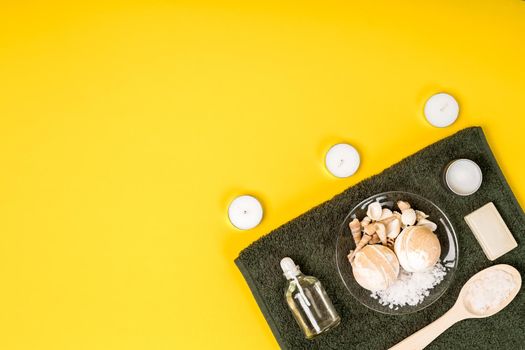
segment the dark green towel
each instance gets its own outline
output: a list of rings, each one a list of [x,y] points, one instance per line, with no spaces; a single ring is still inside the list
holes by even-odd
[[[463,284],[474,274],[484,268],[497,263],[507,263],[517,268],[523,276],[525,269],[524,214],[503,176],[480,128],[476,127],[463,130],[430,146],[403,160],[379,174],[365,180],[261,238],[242,251],[235,262],[241,271],[281,347],[287,349],[385,349],[395,344],[436,319],[452,306]],[[360,201],[374,194],[392,190],[402,190],[420,194],[431,200],[444,210],[455,227],[459,242],[459,266],[451,286],[438,302],[419,312],[402,316],[389,316],[375,312],[363,306],[348,293],[339,277],[335,262],[335,244],[339,228],[349,210]],[[321,280],[342,318],[340,326],[310,341],[305,340],[286,305],[283,295],[286,283],[279,266],[280,258],[291,256],[306,274],[315,276]],[[431,344],[428,349],[525,349],[525,294],[521,292],[510,305],[497,315],[485,319],[465,320],[453,326]],[[518,243],[518,247],[492,263],[488,260],[464,220],[464,216],[490,201],[495,204]],[[455,196],[442,186],[441,177],[444,166],[450,161],[458,158],[468,158],[476,162],[483,170],[483,184],[476,194],[465,197]]]

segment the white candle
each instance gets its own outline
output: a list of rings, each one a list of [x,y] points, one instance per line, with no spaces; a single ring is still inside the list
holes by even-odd
[[[479,189],[482,183],[482,172],[479,166],[471,160],[467,159],[459,159],[452,162],[447,168],[445,174],[445,181],[450,190],[456,194],[463,196],[471,195]]]
[[[455,122],[458,117],[459,113],[459,106],[457,101],[451,95],[444,93],[438,93],[438,94],[431,96],[428,100],[425,105],[424,112],[426,118],[431,125],[438,127],[446,127],[450,125]]]
[[[360,158],[359,154],[356,149],[352,146],[348,144],[336,144],[330,148],[326,154],[325,159],[325,163],[326,167],[331,174],[337,177],[342,178],[348,177],[352,175],[356,172],[359,167],[360,163]]]
[[[248,195],[243,195],[234,199],[230,204],[228,210],[229,219],[232,224],[238,229],[245,230],[253,228],[257,226],[261,222],[263,215],[263,209],[261,204],[258,199],[252,196]]]

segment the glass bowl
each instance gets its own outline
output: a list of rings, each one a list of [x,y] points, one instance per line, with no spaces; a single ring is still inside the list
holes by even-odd
[[[458,243],[454,229],[444,212],[431,201],[421,196],[412,193],[399,191],[393,191],[377,194],[366,199],[353,208],[346,217],[340,229],[336,245],[336,262],[341,279],[351,295],[366,307],[379,312],[392,315],[413,313],[426,308],[440,298],[452,282],[458,262]],[[422,302],[414,306],[408,305],[391,307],[380,304],[379,300],[372,297],[370,291],[360,286],[353,277],[352,267],[347,258],[348,253],[356,247],[348,225],[356,216],[360,221],[365,217],[368,205],[377,201],[384,207],[398,210],[396,202],[400,200],[409,202],[412,208],[422,211],[428,215],[430,220],[437,224],[436,234],[441,244],[441,254],[440,259],[447,272],[442,281],[431,289],[429,295],[424,298]]]

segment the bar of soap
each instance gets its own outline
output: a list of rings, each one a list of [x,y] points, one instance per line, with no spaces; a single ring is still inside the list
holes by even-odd
[[[492,202],[489,203],[471,213],[464,217],[465,220],[468,225],[481,246],[485,254],[490,261],[494,260],[517,247],[517,243],[498,211]]]

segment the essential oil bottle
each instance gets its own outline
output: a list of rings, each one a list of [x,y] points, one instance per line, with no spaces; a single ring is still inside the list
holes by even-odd
[[[340,323],[340,318],[326,292],[318,279],[312,276],[305,276],[291,258],[285,256],[280,263],[284,276],[289,282],[285,292],[285,298],[290,309],[295,319],[308,340],[335,327]]]

